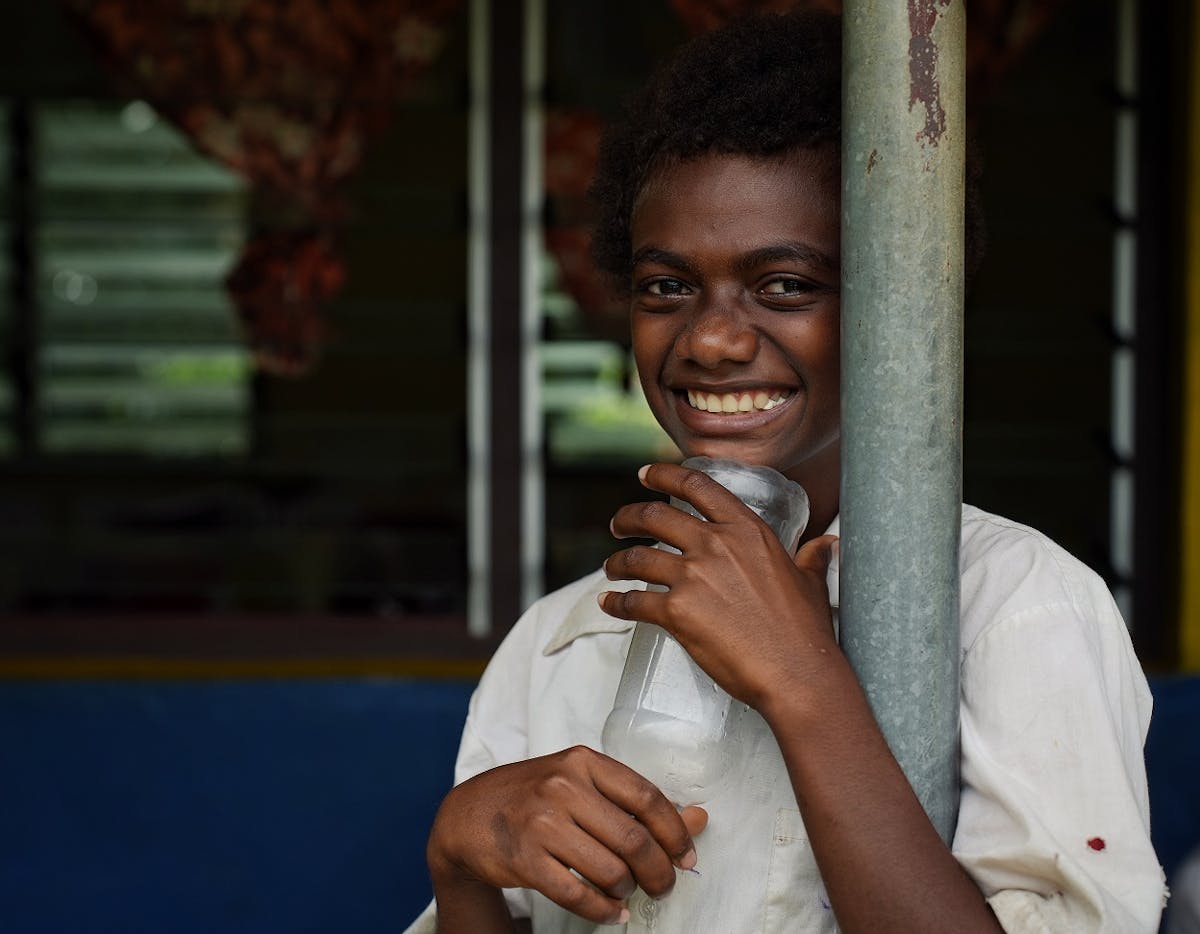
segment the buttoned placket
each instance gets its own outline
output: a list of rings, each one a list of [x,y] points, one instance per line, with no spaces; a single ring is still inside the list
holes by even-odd
[[[634,934],[634,932],[651,932],[656,929],[659,912],[659,902],[649,896],[639,888],[629,900],[628,905],[630,913],[630,919],[625,928],[627,934]]]

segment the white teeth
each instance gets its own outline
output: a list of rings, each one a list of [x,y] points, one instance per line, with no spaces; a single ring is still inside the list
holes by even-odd
[[[719,395],[690,389],[686,391],[688,402],[693,408],[703,411],[726,414],[743,413],[757,410],[764,411],[774,408],[789,398],[791,390],[777,390],[770,392],[763,390],[724,393]]]

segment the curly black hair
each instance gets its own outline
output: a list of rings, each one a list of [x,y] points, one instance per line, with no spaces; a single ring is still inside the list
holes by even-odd
[[[693,39],[679,50],[627,104],[623,119],[609,126],[602,139],[596,174],[589,193],[597,213],[592,242],[592,257],[620,294],[628,293],[631,270],[631,220],[636,201],[647,181],[664,166],[716,153],[766,158],[841,140],[841,17],[812,11],[797,11],[785,14],[760,14],[739,18],[725,28]],[[965,273],[969,282],[982,253],[982,225],[973,147],[968,147]]]

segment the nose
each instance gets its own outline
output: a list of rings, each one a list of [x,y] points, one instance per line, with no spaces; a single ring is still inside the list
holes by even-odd
[[[758,350],[758,335],[752,325],[748,314],[735,303],[713,301],[699,305],[675,341],[675,353],[678,358],[696,363],[707,369],[715,369],[725,362],[747,363],[753,360]]]

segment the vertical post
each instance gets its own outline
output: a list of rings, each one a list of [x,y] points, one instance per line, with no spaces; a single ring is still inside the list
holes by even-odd
[[[847,0],[844,12],[842,270],[843,461],[841,503],[841,639],[890,746],[940,835],[950,841],[958,810],[959,547],[961,511],[962,306],[965,121],[965,15],[963,0]]]
[[[523,214],[521,225],[522,277],[521,322],[522,423],[521,470],[521,611],[532,604],[543,592],[544,540],[544,508],[543,417],[541,397],[542,369],[539,348],[542,327],[541,274],[544,235],[542,221],[545,198],[542,157],[544,141],[543,101],[545,96],[546,20],[545,0],[524,0],[524,93],[523,124],[525,133],[522,190]],[[517,620],[514,615],[505,625],[510,625]]]
[[[529,296],[531,270],[528,224],[530,189],[528,106],[530,67],[526,56],[531,12],[527,2],[501,11],[486,0],[471,0],[471,93],[469,179],[471,204],[469,326],[469,562],[470,578],[468,629],[481,638],[515,622],[535,584],[529,583],[540,566],[540,554],[529,555],[541,542],[526,533],[540,513],[539,463],[531,463],[529,420],[531,373]]]
[[[542,177],[540,156],[542,137],[541,103],[544,80],[544,0],[525,0],[511,9],[483,0],[471,0],[471,86],[469,178],[470,206],[468,329],[469,354],[468,555],[469,568],[468,629],[473,636],[484,637],[507,628],[540,593],[544,550],[539,365]]]
[[[1137,0],[1118,0],[1116,7],[1114,84],[1116,92],[1113,163],[1113,211],[1115,218],[1112,261],[1112,326],[1114,341],[1111,363],[1111,405],[1110,440],[1114,462],[1110,477],[1109,514],[1109,549],[1113,594],[1127,626],[1134,626],[1135,534],[1138,519],[1136,490],[1143,473],[1137,435],[1144,420],[1138,411],[1139,346],[1138,323],[1138,142],[1139,138]],[[1156,547],[1155,563],[1160,569],[1164,562]],[[1155,316],[1161,316],[1161,308],[1155,307]],[[1161,535],[1152,540],[1164,541]]]
[[[1133,433],[1131,552],[1132,614],[1128,619],[1140,658],[1159,668],[1178,664],[1177,648],[1166,622],[1178,607],[1171,583],[1180,568],[1176,563],[1180,544],[1169,518],[1177,515],[1180,478],[1177,442],[1180,420],[1179,317],[1184,279],[1176,270],[1188,268],[1182,248],[1185,212],[1177,206],[1186,180],[1186,108],[1197,93],[1187,67],[1195,53],[1186,46],[1189,21],[1200,17],[1200,8],[1194,3],[1134,3],[1132,22],[1124,27],[1133,33],[1136,130],[1134,157],[1136,176],[1131,215],[1120,219],[1132,223],[1137,241],[1134,292],[1136,307],[1132,346],[1127,349],[1132,359]],[[1130,40],[1118,35],[1121,46]]]
[[[468,607],[468,631],[474,636],[482,638],[491,632],[492,569],[490,559],[492,520],[491,514],[492,488],[490,395],[491,379],[490,274],[491,263],[490,144],[490,0],[470,0],[469,13],[468,201],[467,392],[468,437],[467,441]]]
[[[1200,94],[1192,92],[1187,120],[1184,245],[1185,297],[1183,330],[1182,419],[1180,486],[1180,513],[1176,520],[1180,549],[1178,657],[1185,671],[1200,672],[1200,542],[1195,534],[1200,518]],[[1191,88],[1200,86],[1200,12],[1193,16],[1188,39],[1193,51],[1188,69]]]
[[[523,275],[521,231],[524,211],[523,192],[525,131],[524,47],[525,35],[523,17],[510,8],[504,14],[493,8],[490,23],[490,182],[490,231],[489,258],[491,367],[488,404],[489,408],[491,480],[490,523],[490,612],[493,620],[505,628],[514,622],[521,611],[522,443],[522,319]]]

